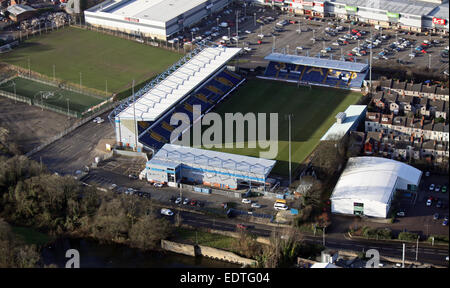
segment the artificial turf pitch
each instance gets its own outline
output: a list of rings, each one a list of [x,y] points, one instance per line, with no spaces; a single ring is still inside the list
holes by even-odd
[[[66,111],[67,107],[72,111],[81,113],[85,111],[89,108],[105,100],[104,99],[92,97],[81,93],[65,90],[38,82],[19,77],[17,77],[7,82],[0,85],[0,90],[2,90],[10,93],[14,93],[14,83],[15,85],[15,94],[32,99],[34,102],[39,103],[47,104],[59,107],[62,111]],[[40,97],[47,94],[49,98]],[[50,96],[48,92],[49,92],[53,95]]]
[[[288,121],[285,115],[292,114],[291,123],[292,127],[291,146],[292,172],[300,165],[319,143],[320,139],[335,121],[335,117],[338,112],[343,112],[349,105],[357,103],[362,96],[359,92],[329,88],[315,87],[310,88],[302,86],[298,87],[294,84],[256,79],[247,82],[225,101],[217,106],[214,112],[221,114],[223,120],[225,113],[235,113],[240,112],[245,114],[249,112],[256,113],[278,113],[278,145],[277,164],[271,172],[285,176],[289,174],[289,161]],[[243,148],[213,148],[213,150],[236,154],[259,157],[259,148],[248,148],[247,141]],[[270,135],[267,130],[266,135]]]
[[[118,93],[130,87],[133,80],[138,83],[148,80],[164,71],[183,56],[177,53],[109,35],[73,27],[68,27],[37,36],[31,37],[14,50],[2,56],[2,61],[43,74],[53,79],[53,67],[55,67],[55,75],[57,79],[70,82],[76,84],[80,84],[80,72],[82,85],[89,88],[105,91],[107,86],[108,92]]]

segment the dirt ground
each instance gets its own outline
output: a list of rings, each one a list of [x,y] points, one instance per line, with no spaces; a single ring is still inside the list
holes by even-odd
[[[53,143],[31,157],[34,160],[43,162],[50,170],[63,174],[72,174],[77,170],[82,170],[84,166],[89,165],[94,161],[95,157],[104,155],[106,150],[100,148],[101,144],[110,143],[114,142],[104,139],[114,139],[114,129],[107,119],[107,112],[99,117],[105,118],[105,122],[98,124],[90,122],[78,128],[61,139]]]
[[[73,118],[68,119],[67,116],[46,110],[20,102],[15,103],[15,101],[4,97],[0,97],[0,127],[3,127],[9,130],[11,139],[16,142],[22,153],[26,153],[42,143],[49,138],[59,133],[77,120]]]

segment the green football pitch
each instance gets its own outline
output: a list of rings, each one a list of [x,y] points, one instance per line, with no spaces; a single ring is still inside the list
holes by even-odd
[[[118,93],[129,88],[133,80],[137,83],[143,82],[161,73],[182,57],[180,54],[136,42],[92,31],[69,27],[38,36],[31,37],[14,50],[2,56],[2,61],[38,72],[52,78],[54,68],[56,78],[76,84],[80,84],[80,72],[83,86],[103,91],[107,88],[108,92]]]
[[[221,115],[224,120],[224,113],[235,113],[240,112],[244,114],[249,113],[278,113],[278,153],[275,159],[277,163],[272,172],[283,175],[289,175],[289,133],[287,115],[292,113],[291,123],[292,127],[291,142],[291,148],[292,172],[300,165],[319,143],[320,139],[335,121],[335,117],[338,112],[343,112],[349,105],[354,104],[362,97],[362,93],[330,88],[314,87],[310,88],[302,86],[298,87],[294,84],[255,79],[248,81],[232,95],[216,107],[215,112]],[[260,150],[256,148],[248,148],[248,142],[244,142],[244,148],[213,148],[213,150],[243,155],[258,157]],[[203,130],[207,128],[204,125]]]
[[[17,77],[9,81],[0,85],[0,90],[2,90],[10,93],[14,93],[14,85],[16,94],[22,96],[32,99],[36,103],[41,103],[56,106],[63,111],[66,111],[67,107],[72,111],[81,113],[91,107],[105,100],[104,99],[92,97],[87,95],[71,91],[65,90],[38,82],[19,77]]]

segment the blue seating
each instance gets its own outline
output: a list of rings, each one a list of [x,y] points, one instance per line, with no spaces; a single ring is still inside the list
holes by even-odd
[[[232,72],[225,69],[214,78],[211,79],[204,83],[202,87],[195,92],[188,96],[188,98],[182,103],[177,104],[172,113],[168,113],[162,117],[162,119],[158,124],[153,126],[149,131],[140,137],[139,141],[144,144],[155,149],[160,149],[166,142],[164,141],[170,141],[171,132],[163,126],[169,124],[173,113],[184,113],[188,115],[191,124],[193,121],[193,117],[192,112],[187,110],[186,105],[192,106],[195,105],[201,105],[201,113],[203,113],[212,106],[225,94],[241,81],[242,77]],[[141,133],[155,122],[143,122],[140,127],[139,133]],[[207,102],[205,102],[196,97],[197,94],[203,94],[206,98]],[[205,88],[212,85],[211,89]]]

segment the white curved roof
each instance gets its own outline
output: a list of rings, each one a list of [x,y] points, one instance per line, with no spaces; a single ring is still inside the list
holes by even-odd
[[[396,185],[397,181],[401,181],[409,184],[418,185],[422,174],[420,170],[401,162],[379,157],[354,157],[349,159],[346,167],[339,179],[331,196],[331,200],[344,199],[353,199],[375,201],[387,203]]]
[[[136,121],[155,121],[169,109],[192,91],[193,89],[206,80],[215,72],[240,52],[242,48],[214,47],[209,47],[204,49],[180,67],[166,78],[154,86],[141,97],[136,100],[135,104],[129,106],[118,115],[121,119],[134,119],[134,105],[135,107]]]

